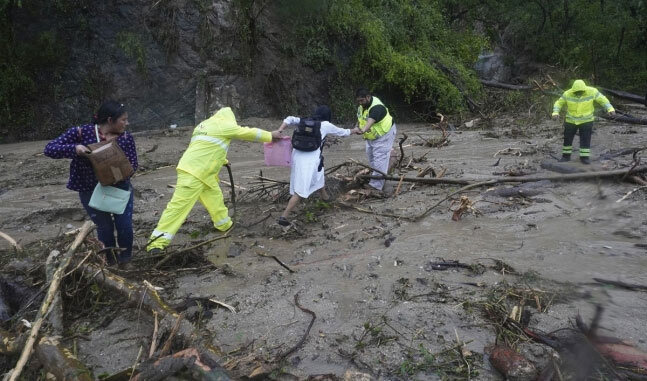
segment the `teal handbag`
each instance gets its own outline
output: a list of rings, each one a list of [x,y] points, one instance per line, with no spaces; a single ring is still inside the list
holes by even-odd
[[[130,199],[131,191],[129,190],[124,190],[111,186],[104,186],[98,183],[95,188],[89,202],[89,206],[98,210],[115,214],[123,214],[124,211]]]

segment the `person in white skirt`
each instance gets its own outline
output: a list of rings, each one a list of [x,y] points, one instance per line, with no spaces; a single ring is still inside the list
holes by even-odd
[[[323,167],[323,158],[321,151],[326,135],[339,136],[348,136],[352,133],[356,133],[355,129],[342,129],[330,123],[331,117],[331,112],[328,106],[323,105],[316,108],[314,114],[309,118],[302,118],[291,116],[285,118],[278,130],[280,133],[288,126],[296,126],[295,134],[292,139],[293,145],[290,180],[290,191],[291,197],[284,211],[278,220],[278,224],[282,226],[289,226],[288,215],[298,204],[301,198],[307,198],[316,191],[320,189],[322,200],[329,200],[329,196],[325,190],[325,171]],[[297,136],[303,129],[314,133],[313,137],[306,136],[307,145],[300,144]],[[308,122],[309,129],[306,125]]]

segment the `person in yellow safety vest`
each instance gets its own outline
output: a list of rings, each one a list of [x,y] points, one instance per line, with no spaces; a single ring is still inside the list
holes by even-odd
[[[586,164],[590,164],[590,150],[592,130],[594,118],[594,101],[603,107],[610,115],[614,115],[615,111],[608,99],[595,88],[586,85],[583,80],[576,80],[573,84],[572,88],[564,92],[560,98],[554,103],[552,115],[552,119],[558,119],[561,110],[566,104],[567,110],[564,126],[564,138],[561,162],[565,162],[569,161],[573,150],[572,144],[576,133],[579,129],[580,143],[579,156],[582,163]]]
[[[223,165],[227,164],[226,157],[230,142],[234,139],[258,142],[269,142],[280,138],[281,134],[277,131],[271,132],[256,128],[242,127],[238,125],[231,108],[227,107],[220,109],[211,117],[195,127],[190,143],[177,165],[177,182],[174,193],[151,236],[147,249],[148,252],[158,252],[166,248],[185,220],[198,198],[209,213],[215,228],[220,231],[226,231],[231,228],[233,222],[228,214],[228,210],[224,203],[223,195],[219,186],[219,173]]]
[[[366,152],[370,166],[375,169],[384,173],[388,172],[390,155],[397,130],[394,121],[385,105],[378,98],[374,96],[365,88],[359,88],[356,92],[356,99],[358,103],[357,115],[358,121],[355,127],[355,134],[361,134],[366,141]],[[385,183],[384,179],[371,179],[368,186],[378,191],[382,191]],[[372,176],[380,176],[380,173],[373,171]]]

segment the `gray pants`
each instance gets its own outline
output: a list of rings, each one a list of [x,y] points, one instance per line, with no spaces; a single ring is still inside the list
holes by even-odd
[[[371,167],[380,171],[387,173],[389,165],[390,155],[394,140],[397,132],[395,123],[393,124],[390,130],[384,135],[374,140],[366,140],[366,153]],[[386,180],[371,179],[368,185],[376,189],[382,190]],[[380,176],[381,174],[375,171],[371,174],[375,176]]]

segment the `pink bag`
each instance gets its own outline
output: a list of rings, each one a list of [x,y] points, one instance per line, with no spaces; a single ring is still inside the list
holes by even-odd
[[[280,140],[267,143],[264,143],[264,154],[265,164],[269,166],[281,166],[290,167],[291,163],[291,151],[292,153],[291,137],[287,136],[283,136]]]

